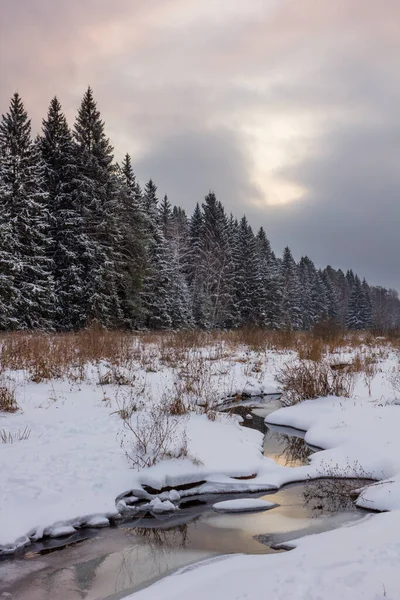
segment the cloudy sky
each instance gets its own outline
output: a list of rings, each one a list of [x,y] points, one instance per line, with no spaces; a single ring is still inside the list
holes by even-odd
[[[57,94],[71,124],[81,97],[88,84],[92,86],[118,159],[129,150],[140,182],[153,177],[161,193],[190,212],[211,188],[227,208],[239,217],[245,212],[254,228],[263,225],[278,254],[288,243],[297,258],[307,253],[319,266],[352,267],[373,283],[400,289],[400,4],[399,0],[148,0],[1,0],[0,37],[0,112],[6,112],[10,96],[16,89],[22,96],[37,132],[52,95]]]

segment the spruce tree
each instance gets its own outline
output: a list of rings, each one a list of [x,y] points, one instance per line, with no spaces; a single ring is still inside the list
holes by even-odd
[[[259,289],[257,293],[259,307],[260,323],[269,328],[278,329],[282,326],[282,307],[283,285],[283,279],[280,274],[279,266],[276,257],[271,248],[271,246],[263,228],[261,227],[257,235],[257,248],[259,276],[261,280]]]
[[[133,172],[130,155],[126,154],[119,170],[118,213],[120,239],[119,252],[120,258],[118,262],[120,275],[118,282],[119,296],[123,322],[126,327],[131,328],[138,327],[143,319],[142,291],[145,274],[148,223],[142,205],[141,191]]]
[[[354,278],[352,289],[349,300],[347,323],[348,329],[361,330],[365,328],[365,297],[361,282],[357,274]]]
[[[172,208],[167,196],[166,194],[160,204],[159,211],[159,216],[160,222],[164,236],[167,238],[171,237],[172,213]]]
[[[251,228],[244,215],[240,222],[238,230],[238,248],[237,269],[235,281],[236,293],[241,325],[258,325],[262,324],[263,316],[260,312],[259,292],[261,287],[261,274],[259,268],[257,249],[257,243]]]
[[[230,318],[229,310],[232,304],[233,288],[228,231],[228,222],[222,205],[216,198],[214,193],[210,192],[206,197],[202,207],[202,216],[203,220],[201,237],[202,265],[202,292],[204,300],[203,306],[204,320],[203,326],[209,328],[225,327]]]
[[[187,220],[184,211],[175,207],[172,209],[167,197],[165,196],[159,207],[159,219],[160,225],[165,242],[165,249],[166,261],[168,272],[168,282],[169,312],[172,328],[177,329],[186,327],[192,325],[192,320],[190,296],[186,275],[187,269]]]
[[[84,227],[77,240],[82,252],[84,271],[84,283],[82,291],[82,316],[81,327],[87,323],[96,322],[106,326],[114,326],[121,323],[122,317],[118,296],[119,262],[121,258],[119,251],[121,236],[119,229],[118,184],[116,169],[113,164],[113,149],[104,131],[104,126],[90,86],[83,97],[74,126],[74,136],[77,147],[77,157],[79,177],[76,188],[75,204],[84,216]]]
[[[299,330],[303,328],[302,301],[302,293],[298,269],[289,247],[285,247],[281,265],[281,274],[283,281],[283,298],[282,302],[283,316],[284,323],[287,328],[295,330]]]
[[[38,145],[31,137],[31,124],[20,97],[16,92],[11,100],[9,112],[2,116],[0,124],[0,173],[1,177],[0,194],[0,255],[2,274],[2,285],[0,291],[0,307],[4,310],[1,321],[3,327],[9,329],[50,329],[53,324],[53,310],[54,302],[52,278],[52,263],[49,250],[50,238],[49,233],[48,194],[45,187],[44,168]]]
[[[365,278],[364,278],[362,282],[363,300],[363,309],[364,325],[364,329],[370,329],[373,324],[373,320],[372,316],[373,314],[371,296],[370,288]]]
[[[189,244],[187,266],[187,276],[191,305],[191,310],[195,325],[199,327],[203,327],[205,322],[204,311],[204,282],[203,278],[204,274],[202,258],[203,256],[202,245],[203,218],[199,203],[197,203],[189,224],[189,236],[188,238]]]
[[[171,306],[171,298],[170,294],[172,285],[167,244],[161,224],[158,206],[157,187],[151,179],[145,186],[143,197],[143,204],[147,221],[147,230],[148,242],[146,252],[147,259],[142,294],[142,298],[144,313],[144,326],[151,329],[167,329],[172,327]]]
[[[47,119],[43,120],[42,131],[42,136],[39,143],[44,164],[44,172],[49,198],[48,202],[50,219],[50,247],[53,264],[53,270],[55,301],[55,325],[58,329],[67,330],[75,329],[84,323],[85,319],[82,315],[82,301],[81,297],[84,286],[84,269],[81,257],[84,248],[80,247],[79,242],[81,238],[84,220],[81,207],[76,205],[76,185],[78,176],[76,158],[76,151],[70,130],[58,99],[54,97],[50,104]]]

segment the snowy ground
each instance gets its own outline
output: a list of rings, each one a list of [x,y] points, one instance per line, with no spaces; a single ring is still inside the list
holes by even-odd
[[[84,382],[56,380],[38,384],[30,381],[23,371],[7,373],[7,380],[15,382],[17,399],[21,410],[14,414],[0,413],[0,429],[12,435],[30,429],[29,439],[0,445],[1,482],[0,491],[0,552],[11,552],[28,542],[27,536],[35,539],[56,533],[63,525],[82,526],[95,515],[111,517],[118,513],[115,500],[120,495],[132,489],[142,490],[142,483],[158,488],[206,480],[211,483],[201,486],[204,492],[214,489],[227,490],[245,485],[231,478],[250,475],[260,470],[262,435],[240,427],[237,419],[221,416],[214,421],[201,414],[190,414],[182,420],[174,434],[177,439],[180,430],[184,428],[188,441],[190,458],[165,461],[142,471],[133,470],[125,455],[130,446],[130,434],[124,430],[123,422],[115,410],[133,400],[143,402],[144,408],[138,411],[139,419],[152,404],[171,394],[176,382],[176,370],[162,365],[153,358],[150,372],[138,365],[133,377],[133,386],[97,385],[101,378],[110,371],[106,365],[88,367]],[[211,351],[206,352],[213,359],[207,362],[213,372],[205,379],[209,390],[217,400],[243,390],[253,394],[275,391],[272,372],[251,375],[252,358],[247,356],[246,362],[240,362],[246,355],[216,360]]]
[[[11,552],[31,538],[62,534],[64,527],[78,527],[92,522],[105,525],[104,517],[114,517],[123,506],[115,502],[118,496],[130,490],[144,497],[143,484],[159,489],[199,481],[199,491],[253,491],[278,487],[287,482],[334,473],[373,477],[381,481],[361,492],[358,505],[391,512],[366,517],[361,523],[294,542],[295,551],[266,557],[240,556],[210,562],[203,566],[187,569],[138,594],[137,599],[158,597],[183,599],[190,593],[193,598],[259,598],[261,590],[267,590],[274,600],[291,598],[308,600],[400,598],[400,577],[398,570],[400,543],[397,539],[400,522],[400,407],[395,404],[395,394],[386,376],[399,359],[394,352],[379,355],[379,372],[370,381],[359,375],[352,399],[328,398],[310,401],[270,414],[268,422],[305,429],[307,442],[324,450],[313,455],[309,467],[284,468],[261,454],[262,435],[257,432],[240,426],[236,417],[220,416],[211,421],[204,415],[191,413],[180,420],[175,436],[184,430],[188,444],[188,457],[161,462],[149,468],[138,470],[131,469],[124,450],[129,442],[120,417],[116,412],[129,386],[98,385],[98,368],[89,367],[86,381],[78,383],[60,379],[38,384],[30,382],[24,372],[12,372],[7,375],[17,383],[16,392],[21,411],[12,415],[0,414],[0,428],[11,433],[30,429],[29,439],[0,445],[1,482],[0,493],[0,544],[3,552]],[[245,389],[254,393],[262,389],[270,392],[275,389],[274,372],[284,361],[293,360],[293,353],[266,353],[259,356],[244,350],[209,362],[213,371],[207,380],[208,390],[220,399]],[[133,391],[142,402],[134,420],[161,398],[166,398],[176,385],[176,368],[158,364],[149,371],[137,366]],[[156,510],[173,509],[178,493],[168,492],[155,501],[156,494],[146,496]],[[353,358],[350,351],[334,357],[337,362]],[[108,367],[101,365],[100,377]],[[252,475],[252,479],[234,479]]]

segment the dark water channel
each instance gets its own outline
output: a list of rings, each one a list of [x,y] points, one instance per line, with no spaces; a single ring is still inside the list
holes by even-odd
[[[118,600],[180,567],[221,554],[236,553],[269,554],[278,551],[271,546],[305,535],[335,528],[361,518],[365,513],[355,508],[351,501],[334,506],[331,496],[321,505],[320,482],[289,485],[274,493],[254,494],[280,505],[266,512],[241,514],[220,514],[212,510],[212,503],[239,496],[237,495],[206,495],[182,499],[180,510],[168,516],[127,519],[117,527],[94,531],[65,548],[50,552],[45,544],[27,548],[24,556],[0,562],[0,599],[4,592],[13,600]],[[267,427],[264,422],[265,416],[277,408],[275,398],[260,405],[237,407],[232,410],[244,418],[243,426],[257,429],[264,433],[264,453],[286,467],[304,465],[313,450],[305,444],[300,431]],[[313,485],[317,491],[318,503],[314,498]]]

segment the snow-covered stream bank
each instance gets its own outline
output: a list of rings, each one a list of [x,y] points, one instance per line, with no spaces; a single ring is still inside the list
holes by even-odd
[[[397,598],[398,578],[394,566],[400,554],[394,532],[400,524],[400,445],[397,434],[400,423],[400,407],[393,403],[394,396],[386,375],[398,359],[389,353],[379,361],[380,369],[367,387],[360,375],[351,398],[326,398],[310,401],[266,415],[267,423],[304,430],[307,444],[325,449],[314,454],[309,463],[279,461],[279,450],[266,457],[262,453],[263,434],[240,424],[238,418],[220,415],[214,420],[192,411],[181,420],[176,434],[186,433],[188,457],[168,460],[138,471],[131,468],[124,452],[127,441],[118,409],[118,394],[127,389],[137,393],[144,379],[148,390],[146,409],[152,405],[150,398],[169,397],[175,381],[173,369],[165,367],[135,374],[135,387],[100,385],[90,378],[78,383],[56,380],[45,383],[31,383],[13,374],[21,412],[0,417],[0,426],[15,434],[27,427],[30,432],[29,438],[0,446],[1,473],[0,502],[0,543],[5,551],[13,552],[31,541],[77,531],[94,522],[105,524],[129,507],[152,502],[151,509],[169,507],[175,520],[181,511],[176,509],[186,496],[270,492],[264,499],[274,501],[272,491],[292,482],[329,475],[339,476],[372,477],[381,481],[361,493],[357,504],[370,509],[392,511],[384,515],[369,516],[358,524],[294,541],[295,551],[275,556],[226,559],[164,580],[162,587],[142,591],[143,598],[165,597],[181,599],[190,593],[193,598],[259,598],[259,590],[264,588],[266,574],[274,599],[345,598]],[[215,397],[229,396],[236,391],[274,391],[274,370],[294,355],[266,353],[261,376],[258,365],[246,351],[242,356],[212,361],[212,390]],[[274,508],[253,518],[266,518],[268,524],[281,508]],[[290,527],[284,543],[298,537],[299,531]],[[221,518],[248,520],[241,515],[217,515]],[[239,546],[219,551],[249,551]],[[213,552],[202,544],[195,552]],[[134,416],[138,423],[144,411],[140,408]],[[30,561],[32,571],[42,558]],[[174,561],[172,568],[191,561]],[[98,538],[110,533],[101,529]],[[257,414],[262,420],[266,412]],[[133,510],[132,517],[141,516]],[[196,555],[193,560],[205,557]]]
[[[378,511],[391,511],[381,514],[371,514],[354,525],[341,527],[336,530],[299,538],[294,534],[289,545],[295,550],[280,555],[264,557],[237,556],[200,565],[195,568],[183,570],[135,596],[135,600],[149,600],[159,596],[173,600],[183,600],[189,593],[194,600],[206,598],[259,599],[261,590],[268,589],[269,596],[275,600],[334,600],[340,599],[396,600],[400,599],[400,572],[398,568],[400,553],[400,439],[398,435],[400,420],[400,406],[370,399],[323,398],[282,409],[267,416],[267,423],[294,427],[305,431],[306,442],[326,449],[311,455],[311,467],[321,474],[368,476],[381,480],[361,491],[356,505]]]
[[[0,562],[0,581],[3,580],[4,590],[17,600],[31,600],[53,596],[65,600],[75,600],[79,598],[120,598],[183,566],[222,554],[239,552],[254,554],[271,553],[270,545],[286,541],[294,536],[305,535],[342,526],[364,517],[365,513],[351,506],[339,511],[328,504],[322,512],[313,502],[307,502],[306,493],[313,484],[296,484],[262,497],[275,508],[264,513],[232,514],[220,514],[212,510],[213,503],[233,497],[225,494],[203,495],[181,501],[180,510],[171,514],[126,519],[118,528],[104,529],[87,540],[57,552],[47,553],[57,540],[49,540],[26,549],[26,555],[33,560],[17,559]],[[307,454],[302,440],[288,435],[286,431],[278,433],[264,426],[264,419],[253,413],[253,418],[247,420],[246,424],[263,430],[265,434],[264,455],[277,457],[283,464],[303,464]],[[267,405],[254,412],[269,412],[272,408]],[[94,535],[94,530],[81,530],[82,538],[89,531]]]

